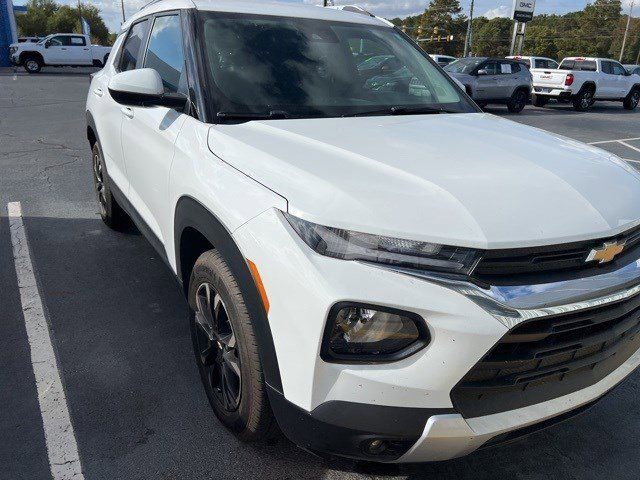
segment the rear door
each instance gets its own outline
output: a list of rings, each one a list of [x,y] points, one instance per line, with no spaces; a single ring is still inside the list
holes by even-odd
[[[477,100],[486,100],[499,98],[499,87],[500,73],[498,62],[494,60],[489,60],[479,67],[476,83],[476,87],[473,91],[473,97]]]
[[[113,100],[108,92],[107,83],[100,87],[95,88],[92,94],[100,97],[101,109],[99,118],[95,118],[98,128],[101,143],[109,175],[122,192],[128,193],[129,182],[123,154],[121,129],[123,121],[123,112],[124,107]],[[111,75],[121,72],[131,70],[142,64],[143,43],[146,39],[148,32],[150,20],[144,19],[131,26],[129,31],[126,35],[123,46],[119,50],[118,56],[115,60]]]
[[[76,65],[92,65],[92,60],[91,47],[87,43],[86,37],[78,35],[79,36],[68,36],[69,44],[67,52],[68,63]]]
[[[174,156],[176,139],[187,116],[183,113],[167,107],[153,106],[155,107],[123,107],[122,144],[130,187],[128,197],[136,210],[160,241],[164,243],[167,228],[166,221],[169,217],[169,175]],[[179,13],[161,13],[154,18],[141,68],[151,68],[156,70],[162,79],[165,92],[188,94],[187,82],[182,39],[182,31]]]
[[[613,62],[608,60],[601,60],[601,69],[600,80],[596,94],[596,98],[618,98],[620,89],[618,78],[614,73]]]

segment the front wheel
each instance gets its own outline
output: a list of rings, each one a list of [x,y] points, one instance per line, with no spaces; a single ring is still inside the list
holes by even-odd
[[[198,258],[191,273],[188,298],[191,309],[191,332],[196,361],[204,388],[212,408],[219,420],[243,441],[258,441],[267,438],[276,426],[269,403],[253,324],[236,278],[222,256],[215,250],[209,250]]]
[[[521,90],[516,90],[509,101],[507,105],[508,111],[511,113],[518,113],[522,111],[525,107],[528,100],[528,92],[524,90],[520,89]]]
[[[577,111],[588,111],[595,102],[594,91],[591,89],[587,88],[582,90],[574,97],[573,102],[574,109]]]
[[[24,68],[27,73],[32,74],[38,73],[42,70],[43,65],[42,61],[36,56],[30,56],[24,59],[23,64]]]
[[[628,110],[633,110],[637,107],[640,102],[640,89],[636,88],[630,92],[628,96],[624,99],[623,103],[623,107]]]

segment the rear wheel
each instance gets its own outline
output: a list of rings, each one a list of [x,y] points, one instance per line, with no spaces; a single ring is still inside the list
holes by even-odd
[[[588,111],[595,102],[594,91],[590,88],[584,88],[574,97],[573,102],[574,109],[577,111]]]
[[[103,221],[106,225],[113,229],[118,230],[122,229],[130,225],[130,219],[114,198],[110,186],[110,180],[108,176],[101,148],[97,140],[92,147],[92,159],[94,188],[100,207],[100,214]]]
[[[628,96],[624,99],[623,104],[624,108],[628,110],[633,110],[637,107],[640,102],[640,88],[636,88],[630,92]]]
[[[195,356],[204,388],[213,410],[221,422],[241,439],[247,441],[257,441],[267,438],[276,426],[269,404],[253,325],[237,281],[226,262],[216,250],[209,250],[198,257],[191,274],[189,288],[189,303],[193,312],[191,316],[191,330]]]
[[[39,73],[41,70],[43,65],[42,61],[39,57],[34,55],[31,55],[26,57],[23,61],[23,67],[27,73],[32,74]]]
[[[528,92],[523,89],[519,89],[514,92],[511,98],[507,104],[508,111],[511,113],[518,113],[522,111],[525,107],[528,100]]]
[[[532,94],[532,102],[534,106],[539,107],[545,107],[548,102],[548,98],[543,96],[538,95],[534,94]]]

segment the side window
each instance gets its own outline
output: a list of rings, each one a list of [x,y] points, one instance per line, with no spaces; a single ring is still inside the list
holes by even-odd
[[[496,75],[500,73],[500,67],[499,67],[497,62],[493,61],[488,61],[485,65],[481,67],[481,70],[485,70],[487,75]]]
[[[119,71],[128,71],[136,68],[142,46],[147,34],[149,21],[148,20],[144,20],[133,25],[123,46],[119,67]]]
[[[519,73],[521,70],[521,66],[519,63],[515,62],[514,63],[510,63],[512,73]]]
[[[616,75],[626,75],[626,71],[622,65],[617,63],[613,63],[612,61],[613,74]]]
[[[70,45],[73,46],[85,46],[86,44],[85,38],[80,36],[73,36],[68,38],[70,38]]]
[[[68,38],[69,37],[60,35],[61,36],[56,36],[49,39],[48,43],[52,46],[63,46],[68,45]]]
[[[157,71],[162,79],[166,92],[186,92],[186,80],[184,77],[184,60],[180,22],[180,18],[177,14],[176,15],[160,16],[155,19],[148,43],[144,66],[148,68],[152,68]]]
[[[613,74],[613,70],[611,62],[607,61],[602,61],[602,71],[605,73],[609,74]]]

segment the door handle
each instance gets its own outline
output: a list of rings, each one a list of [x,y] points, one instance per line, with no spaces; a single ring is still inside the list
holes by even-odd
[[[62,46],[61,50],[65,50],[65,51],[68,49],[63,47]]]
[[[93,90],[93,92],[96,96],[101,97],[103,96],[103,91],[102,89],[98,87]]]
[[[131,119],[135,118],[134,117],[134,112],[132,108],[128,107],[122,107],[121,110],[122,114]]]
[[[88,48],[83,48],[83,50],[87,51],[90,49]]]

